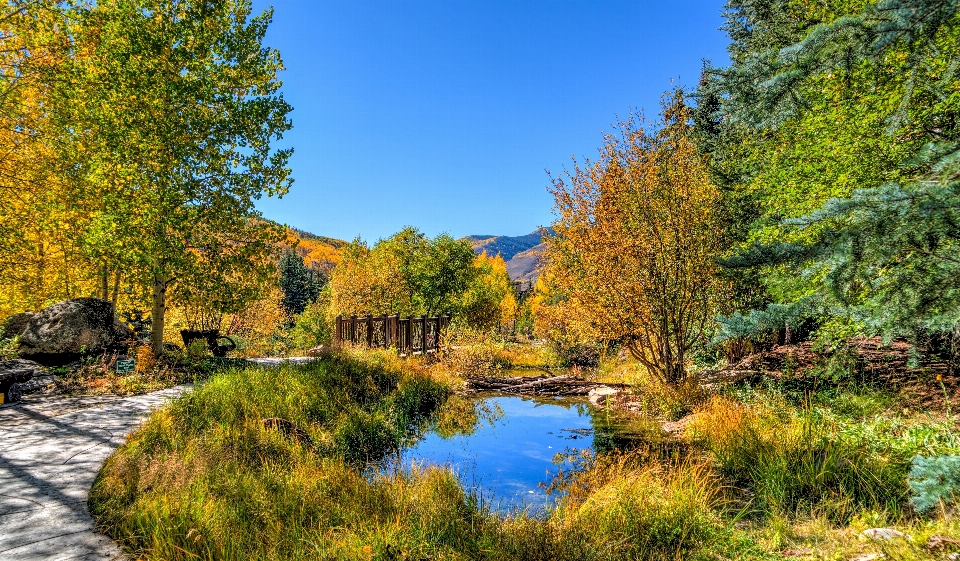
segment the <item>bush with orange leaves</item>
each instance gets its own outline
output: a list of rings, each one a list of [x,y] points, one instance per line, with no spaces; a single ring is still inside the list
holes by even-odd
[[[689,137],[691,113],[679,91],[665,97],[661,122],[651,131],[640,117],[618,124],[618,134],[609,134],[597,161],[588,161],[552,181],[558,220],[552,225],[556,235],[547,239],[547,264],[559,294],[563,294],[586,323],[604,339],[621,339],[632,355],[658,378],[673,385],[684,381],[690,354],[707,339],[721,291],[717,259],[723,248],[724,232],[718,207],[719,191],[710,181]]]

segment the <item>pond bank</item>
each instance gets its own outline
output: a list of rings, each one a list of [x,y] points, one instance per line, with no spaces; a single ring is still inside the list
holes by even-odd
[[[564,374],[557,376],[517,376],[511,377],[489,376],[471,376],[464,381],[465,393],[492,391],[514,394],[544,396],[587,396],[595,391],[604,389],[618,391],[628,388],[626,384],[613,384],[588,381],[577,375]]]

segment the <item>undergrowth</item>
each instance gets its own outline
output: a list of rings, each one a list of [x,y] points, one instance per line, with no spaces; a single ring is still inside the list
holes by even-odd
[[[418,438],[428,426],[442,436],[470,433],[478,424],[496,419],[499,412],[475,408],[472,401],[450,393],[459,382],[449,358],[402,361],[390,352],[346,350],[305,365],[224,370],[152,416],[104,466],[91,493],[90,506],[99,526],[142,559],[417,559],[552,560],[851,558],[856,555],[884,555],[891,559],[938,559],[957,549],[945,537],[959,538],[955,506],[928,499],[923,513],[911,507],[910,464],[916,457],[949,457],[960,452],[955,418],[904,409],[897,397],[876,387],[835,385],[814,393],[785,385],[745,386],[713,393],[696,388],[667,388],[649,384],[633,396],[648,404],[633,433],[645,435],[631,452],[600,446],[573,459],[572,468],[561,468],[548,490],[559,495],[555,508],[542,516],[527,512],[493,513],[467,492],[451,471],[433,467],[380,471],[381,460]],[[895,525],[912,538],[880,543],[856,537],[862,529]],[[666,436],[657,421],[692,414],[677,436]]]
[[[711,551],[728,551],[733,556],[754,555],[750,542],[724,522],[719,509],[720,481],[706,464],[698,463],[671,469],[647,464],[635,456],[608,455],[604,469],[585,469],[574,476],[579,482],[592,481],[590,492],[570,493],[547,518],[519,511],[503,518],[481,507],[448,469],[430,468],[381,472],[372,467],[434,421],[454,432],[470,428],[437,412],[451,384],[420,363],[400,361],[385,353],[335,354],[305,365],[223,371],[153,415],[104,465],[90,493],[90,508],[99,526],[142,559],[482,559],[501,560],[556,559],[564,560],[713,558]]]

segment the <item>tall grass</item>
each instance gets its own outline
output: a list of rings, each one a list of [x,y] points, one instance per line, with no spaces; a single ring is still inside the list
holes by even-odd
[[[695,421],[688,429],[694,440],[709,450],[723,474],[735,484],[746,487],[754,510],[790,514],[802,510],[815,511],[836,522],[844,522],[859,511],[866,509],[899,511],[906,498],[906,474],[908,459],[870,446],[866,441],[845,437],[843,427],[814,412],[800,412],[787,415],[767,407],[743,405],[722,397],[715,397],[699,409]]]
[[[439,406],[448,391],[445,385],[414,369],[402,367],[376,357],[363,361],[347,356],[334,356],[303,366],[225,371],[157,413],[105,464],[91,492],[90,507],[99,524],[138,555],[153,559],[213,558],[224,559],[358,558],[367,548],[412,547],[425,555],[463,549],[461,532],[474,526],[477,511],[450,472],[424,469],[405,475],[364,477],[362,466],[391,452]],[[263,423],[278,417],[301,429],[308,438],[294,438]]]
[[[565,492],[557,507],[546,520],[539,520],[518,516],[507,520],[497,528],[500,547],[512,559],[629,560],[641,559],[660,560],[735,558],[748,559],[764,557],[753,544],[721,518],[721,482],[708,465],[697,461],[685,461],[671,466],[648,462],[645,455],[626,453],[594,457],[587,467],[567,475],[555,489]]]
[[[447,397],[449,383],[416,362],[400,362],[386,353],[331,355],[308,365],[224,371],[153,415],[104,465],[90,494],[90,508],[99,526],[139,558],[150,560],[222,559],[227,560],[370,559],[608,560],[713,558],[713,551],[741,559],[755,553],[737,532],[729,528],[718,514],[720,481],[701,461],[666,470],[638,456],[609,455],[571,476],[570,491],[547,517],[518,512],[504,518],[479,507],[449,469],[431,468],[377,472],[370,466],[432,423],[459,432],[462,422],[435,413]],[[485,412],[462,415],[463,403],[453,399],[454,417],[483,419]]]
[[[562,503],[556,516],[568,526],[573,526],[604,538],[604,548],[610,553],[618,551],[627,558],[654,559],[682,558],[713,543],[724,534],[724,527],[717,514],[720,484],[707,466],[701,463],[684,463],[667,471],[657,464],[631,465],[628,459],[620,459],[594,471],[592,477],[601,481],[592,481],[585,487],[590,490],[585,496],[573,494]]]

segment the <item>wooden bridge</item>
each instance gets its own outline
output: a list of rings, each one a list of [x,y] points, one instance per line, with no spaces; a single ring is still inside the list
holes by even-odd
[[[435,352],[440,348],[443,331],[448,327],[452,316],[448,313],[444,315],[401,318],[399,314],[378,316],[337,316],[334,340],[336,344],[349,343],[366,346],[370,348],[386,348],[395,347],[401,356]]]

